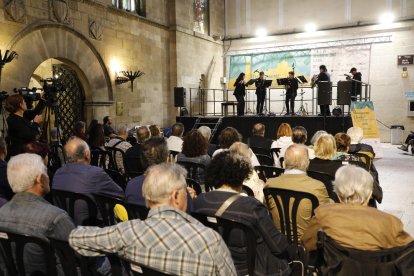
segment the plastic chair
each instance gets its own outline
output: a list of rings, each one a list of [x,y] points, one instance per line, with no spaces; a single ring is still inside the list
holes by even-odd
[[[121,155],[121,162],[123,162],[125,154],[122,150],[116,147],[105,147],[106,151],[108,151],[111,155],[112,160],[114,160],[114,168],[116,171],[120,171],[120,167],[118,163],[117,162],[117,156]],[[123,163],[122,164],[123,166]]]
[[[322,172],[310,171],[308,169],[307,174],[308,176],[314,179],[321,181],[325,186],[327,191],[330,198],[336,202],[339,203],[339,200],[337,195],[334,191],[334,190],[332,182],[334,181],[334,177],[333,177],[330,175]]]
[[[297,217],[298,209],[299,205],[302,200],[307,199],[311,201],[312,206],[312,210],[311,215],[314,216],[314,211],[319,205],[317,197],[309,193],[289,190],[276,188],[264,188],[264,192],[268,207],[272,204],[271,200],[272,198],[274,202],[278,211],[281,230],[281,232],[287,236],[288,240],[294,243],[294,244],[298,244],[297,221]]]
[[[274,159],[271,157],[267,155],[257,154],[255,154],[261,166],[262,165],[269,166],[273,166],[274,164]]]
[[[198,195],[202,193],[202,191],[201,187],[199,183],[193,179],[189,178],[186,179],[187,186],[193,188],[196,192],[197,196]]]
[[[134,276],[138,275],[153,276],[159,276],[170,275],[172,274],[167,274],[165,273],[141,264],[132,264],[126,260],[115,255],[107,255],[109,261],[111,265],[111,271],[113,276],[121,276],[125,275],[121,272],[124,270],[129,274],[131,274]]]
[[[69,215],[74,221],[76,225],[87,225],[96,226],[100,224],[97,218],[97,207],[95,203],[91,198],[86,195],[78,193],[66,191],[58,190],[52,190],[51,192],[54,205],[66,211]],[[80,201],[87,206],[88,210],[88,219],[77,218],[75,211],[75,202]]]
[[[248,195],[249,196],[254,197],[254,193],[252,189],[249,187],[245,185],[243,185],[242,188],[241,193],[244,193]]]
[[[104,150],[97,148],[93,148],[95,149],[91,149],[90,153],[91,157],[91,161],[90,163],[91,165],[100,167],[104,169],[109,169],[116,170],[116,166],[111,154],[109,151]]]
[[[92,194],[95,199],[96,204],[102,217],[103,222],[105,226],[109,226],[116,225],[117,223],[116,216],[115,218],[114,208],[116,204],[124,205],[124,201],[122,199],[108,196],[107,195],[97,194],[94,193]]]
[[[317,266],[322,275],[333,276],[363,275],[365,276],[388,275],[393,276],[414,275],[414,241],[405,246],[388,249],[373,251],[366,251],[342,247],[322,231],[319,231],[317,235],[318,239],[317,244],[318,262]]]
[[[7,231],[2,231],[1,231],[0,238],[0,245],[1,249],[0,252],[1,256],[5,263],[6,268],[8,275],[13,276],[17,275],[22,276],[26,276],[26,266],[24,260],[24,249],[27,244],[33,244],[37,246],[42,250],[44,258],[44,262],[46,271],[46,275],[57,275],[56,263],[55,256],[51,247],[47,240],[32,236],[19,234]],[[39,272],[35,272],[31,275],[42,275],[44,274]],[[12,253],[15,251],[15,254]]]
[[[220,234],[227,245],[232,246],[227,242],[229,242],[232,231],[237,229],[243,232],[245,239],[247,251],[247,259],[248,275],[252,276],[255,275],[255,262],[257,251],[256,253],[257,236],[256,231],[250,226],[238,221],[221,217],[209,216],[204,214],[198,213],[192,213],[191,215],[202,223],[206,226],[212,228]]]
[[[284,173],[284,169],[275,167],[273,166],[267,166],[261,165],[263,166],[257,166],[254,168],[257,173],[259,177],[259,178],[265,182],[268,180],[266,179],[277,177]]]
[[[274,159],[278,159],[281,166],[283,169],[284,158],[285,157],[281,156],[281,148],[272,148],[271,151],[272,155]]]
[[[200,181],[204,179],[200,179],[200,171],[204,172],[206,168],[205,165],[202,164],[189,161],[177,161],[177,164],[181,165],[183,167],[187,170],[187,178],[194,179],[192,180]]]
[[[106,169],[104,169],[106,173],[110,176],[112,180],[116,183],[125,191],[127,183],[126,177],[118,171],[114,170]]]
[[[147,218],[149,210],[150,209],[144,206],[133,204],[127,203],[124,205],[127,210],[129,220],[134,219],[139,219],[144,220]]]

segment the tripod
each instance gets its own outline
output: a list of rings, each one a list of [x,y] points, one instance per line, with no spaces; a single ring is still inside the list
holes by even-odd
[[[308,113],[303,103],[303,96],[305,93],[304,91],[303,93],[303,88],[301,88],[301,92],[300,94],[301,98],[300,102],[301,100],[301,105],[297,112],[297,114],[301,115],[302,116],[308,115]]]
[[[5,134],[7,131],[6,116],[5,115],[6,113],[4,108],[3,101],[0,101],[0,112],[2,120],[2,130],[1,128],[2,137],[5,137]]]
[[[46,142],[47,144],[48,140],[50,143],[52,139],[51,134],[52,125],[51,118],[53,114],[54,116],[54,127],[56,127],[57,131],[57,137],[56,137],[58,141],[61,141],[60,122],[59,110],[57,104],[53,104],[51,105],[47,105],[45,111],[45,118],[44,123],[42,129],[41,140]]]
[[[279,115],[284,115],[284,113],[286,110],[285,104],[286,98],[286,92],[281,95],[283,98],[283,108]]]

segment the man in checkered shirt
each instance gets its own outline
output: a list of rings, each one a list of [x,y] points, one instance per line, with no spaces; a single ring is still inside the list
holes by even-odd
[[[86,256],[98,256],[107,253],[115,253],[134,264],[141,264],[163,272],[175,275],[236,275],[236,271],[229,251],[220,235],[213,230],[206,227],[195,219],[185,213],[187,206],[187,197],[185,175],[185,170],[174,164],[163,163],[152,167],[147,172],[143,187],[143,193],[150,211],[145,221],[133,220],[105,228],[91,227],[79,227],[72,231],[69,237],[69,244],[80,254]]]

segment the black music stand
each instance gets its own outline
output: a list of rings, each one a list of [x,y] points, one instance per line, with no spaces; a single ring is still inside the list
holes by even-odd
[[[271,86],[272,82],[272,80],[265,80],[265,81],[264,85],[266,89],[265,98],[265,105],[264,109],[265,109],[264,113],[270,113],[270,91],[269,94],[269,111],[267,108],[267,88],[269,88]]]
[[[287,78],[281,78],[276,80],[278,85],[281,86],[289,85],[289,79]]]
[[[299,83],[303,84],[304,83],[308,83],[307,79],[303,76],[296,76],[298,77],[294,77],[298,80]]]
[[[249,86],[251,85],[254,84],[257,79],[251,79],[244,85]]]

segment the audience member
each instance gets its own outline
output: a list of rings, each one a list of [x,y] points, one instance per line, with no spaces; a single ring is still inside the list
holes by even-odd
[[[253,135],[246,140],[246,144],[250,147],[258,148],[271,151],[270,150],[271,146],[273,142],[271,139],[265,137],[265,125],[264,125],[260,123],[256,123],[253,127],[252,132]]]
[[[285,171],[281,176],[274,178],[270,178],[267,180],[266,187],[273,188],[278,188],[296,191],[309,193],[317,197],[320,205],[332,202],[329,198],[325,185],[321,182],[305,175],[309,165],[308,150],[304,145],[298,144],[293,144],[286,149],[285,156]],[[310,201],[304,199],[299,205],[296,220],[297,218],[298,239],[302,236],[311,218],[312,210]],[[279,213],[274,202],[273,198],[269,198],[269,203],[268,207],[272,214],[273,219],[277,228],[280,229]]]
[[[233,143],[242,141],[242,137],[241,135],[235,128],[231,127],[227,127],[221,131],[218,137],[219,149],[218,149],[213,153],[213,157],[219,153],[220,153],[229,149]],[[251,151],[252,155],[251,159],[251,163],[253,167],[257,166],[261,166],[255,154],[249,149]]]
[[[249,177],[244,180],[243,185],[247,186],[248,187],[253,191],[254,195],[255,198],[261,202],[263,202],[264,196],[263,189],[265,185],[265,184],[259,177],[255,170],[252,170],[251,176],[250,174]],[[248,145],[245,144],[240,142],[234,142],[230,148],[229,147],[230,152],[238,153],[246,158],[251,161],[252,153]]]
[[[269,212],[263,204],[254,198],[239,195],[244,181],[252,172],[252,167],[248,159],[239,154],[226,151],[215,156],[207,169],[206,176],[206,181],[209,185],[217,188],[216,190],[206,193],[200,194],[194,202],[194,212],[214,216],[221,207],[230,198],[236,197],[221,216],[224,218],[237,220],[249,225],[257,230],[257,251],[255,265],[255,275],[290,275],[290,268],[285,258],[288,248],[288,243],[286,237],[277,230],[270,217]],[[227,242],[236,268],[239,275],[247,275],[246,254],[243,232],[237,230],[233,230]]]
[[[292,129],[292,141],[294,144],[298,144],[305,145],[308,151],[309,160],[314,158],[314,150],[309,147],[306,146],[307,138],[307,130],[302,126],[297,126]]]
[[[206,126],[200,126],[198,129],[203,136],[205,137],[208,142],[208,155],[211,157],[217,148],[217,145],[215,144],[210,143],[211,135],[212,132],[210,127]]]
[[[411,150],[414,154],[414,148],[413,150],[414,142],[414,133],[412,130],[410,134],[409,133],[405,141],[398,149],[400,149],[404,151],[408,152],[409,146],[411,146]]]
[[[74,126],[74,136],[75,136],[85,141],[87,141],[86,128],[86,123],[82,121],[77,121]]]
[[[0,207],[12,198],[14,194],[11,188],[7,179],[7,162],[5,161],[7,154],[7,145],[3,137],[1,137],[0,140]]]
[[[127,127],[124,125],[117,128],[117,136],[114,137],[110,139],[106,145],[107,147],[112,148],[116,148],[123,152],[125,154],[128,149],[132,147],[131,144],[126,141],[126,139],[128,136],[128,131]],[[124,166],[123,156],[120,152],[116,152],[115,157],[115,161],[117,165],[118,170],[122,173],[125,173]]]
[[[309,147],[309,159],[314,159],[315,157],[314,146],[318,138],[323,134],[329,134],[324,130],[320,130],[315,132],[311,139],[311,145]]]
[[[110,138],[112,138],[116,136],[116,134],[114,130],[111,125],[112,125],[112,118],[109,116],[105,116],[103,119],[103,123],[104,135]]]
[[[75,227],[71,219],[66,212],[52,205],[43,198],[49,191],[49,179],[47,175],[46,168],[40,156],[34,154],[24,153],[11,158],[8,164],[7,174],[10,185],[15,195],[10,201],[0,208],[0,231],[8,231],[26,235],[35,236],[46,239],[49,237],[67,242],[69,234]],[[26,275],[46,275],[46,268],[41,248],[29,243],[24,249],[25,271]],[[62,270],[58,267],[59,275],[64,275]]]
[[[151,137],[151,133],[147,126],[140,126],[137,130],[137,143],[139,144],[143,144]]]
[[[24,145],[23,148],[23,152],[26,153],[31,153],[36,154],[42,157],[43,162],[45,166],[48,166],[48,159],[49,147],[47,144],[35,141],[36,142],[31,142]]]
[[[142,146],[142,153],[145,164],[149,167],[150,166],[163,163],[167,161],[169,153],[167,143],[164,138],[158,137],[152,137],[145,142]],[[125,202],[138,205],[145,206],[145,200],[142,194],[142,189],[145,178],[145,174],[135,177],[128,182],[125,192]]]
[[[412,237],[403,230],[402,222],[397,218],[391,215],[376,209],[367,206],[373,190],[373,178],[368,172],[361,168],[349,165],[341,168],[337,171],[334,183],[335,190],[341,203],[322,205],[315,210],[315,215],[312,219],[302,238],[303,242],[307,250],[316,250],[317,232],[322,229],[326,234],[340,245],[347,248],[372,251],[403,246],[413,241]]]
[[[151,137],[162,137],[162,133],[160,127],[157,125],[150,125],[149,128],[151,135]]]
[[[362,143],[361,142],[363,138],[363,129],[357,126],[353,126],[347,130],[347,134],[349,135],[351,139],[351,143],[349,151],[350,154],[354,154],[359,152],[363,153],[368,154],[371,159],[374,159],[375,155],[375,153],[373,149],[370,145]]]
[[[147,205],[150,209],[148,217],[145,221],[133,220],[105,228],[89,227],[79,227],[70,234],[69,243],[80,254],[86,256],[95,256],[103,252],[117,254],[123,258],[134,263],[141,264],[169,274],[178,275],[219,275],[224,276],[237,275],[228,249],[218,233],[204,226],[185,212],[187,207],[185,172],[179,165],[164,163],[152,167],[147,171],[145,181],[142,190]],[[158,141],[159,137],[147,141]],[[166,149],[166,145],[162,146]]]
[[[287,147],[293,144],[292,137],[292,130],[290,125],[286,123],[282,123],[277,130],[276,139],[272,144],[271,147],[272,149],[276,148],[280,148],[279,158],[278,158],[275,158],[275,166],[278,167],[282,167],[282,165],[280,162],[280,158],[285,156],[284,155],[287,148]]]
[[[182,146],[183,142],[182,138],[184,133],[184,125],[181,123],[175,123],[172,127],[172,132],[171,136],[167,139],[168,150],[170,151],[181,152],[182,150]]]
[[[98,193],[114,197],[123,198],[124,194],[122,188],[112,180],[106,172],[102,168],[90,165],[90,149],[86,142],[78,138],[74,137],[69,140],[65,146],[65,151],[67,159],[67,164],[57,170],[54,176],[52,188],[54,190],[61,190],[84,194],[92,197],[91,193]],[[80,202],[75,209],[75,224],[80,225],[86,220],[91,219],[88,214],[88,210],[86,205]]]
[[[93,149],[97,149],[106,150],[104,149],[105,143],[105,138],[103,125],[98,123],[91,126],[89,133],[88,143],[92,150]],[[115,137],[115,134],[112,136]]]
[[[197,130],[192,130],[184,136],[183,141],[182,152],[177,155],[177,162],[190,162],[203,165],[206,167],[208,166],[211,160],[210,156],[207,154],[208,146],[208,142],[201,133]],[[204,170],[200,169],[196,171],[198,172],[193,172],[192,178],[203,186],[204,186]]]
[[[334,136],[336,144],[336,150],[337,150],[335,155],[332,160],[351,161],[360,161],[360,159],[358,156],[352,155],[348,153],[350,145],[351,140],[349,136],[345,133],[339,132],[341,133],[338,133]]]
[[[328,174],[334,178],[337,170],[342,166],[342,162],[338,160],[332,160],[336,153],[336,145],[335,140],[333,136],[329,134],[322,134],[316,141],[314,147],[315,155],[314,159],[310,160],[309,169],[311,171],[320,172]]]

